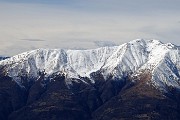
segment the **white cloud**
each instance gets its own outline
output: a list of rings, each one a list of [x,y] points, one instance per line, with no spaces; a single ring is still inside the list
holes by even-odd
[[[143,0],[138,0],[140,3],[133,2],[129,0],[125,2],[114,0],[112,1],[106,0],[102,4],[102,0],[95,1],[96,0],[90,1],[89,0],[85,2],[70,3],[64,4],[53,4],[30,3],[0,3],[0,14],[1,18],[0,23],[0,54],[5,54],[12,55],[28,50],[41,47],[58,48],[93,48],[97,47],[94,43],[94,41],[111,41],[117,44],[121,44],[130,40],[138,38],[153,39],[159,39],[165,42],[172,42],[176,44],[180,45],[178,33],[180,32],[180,24],[177,22],[180,20],[178,2],[174,3],[168,0],[165,3],[160,0],[147,4],[143,4]],[[46,40],[42,42],[40,41],[28,41],[27,39],[34,40]],[[22,39],[26,39],[23,41]]]

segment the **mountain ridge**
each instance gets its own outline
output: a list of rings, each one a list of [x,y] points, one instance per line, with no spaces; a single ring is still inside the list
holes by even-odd
[[[132,72],[135,77],[141,71],[146,70],[150,70],[154,76],[152,76],[152,83],[156,86],[165,91],[165,86],[171,86],[179,88],[180,60],[178,47],[170,43],[165,44],[158,40],[149,40],[137,39],[123,44],[119,46],[109,47],[104,47],[95,49],[85,50],[75,50],[53,49],[39,49],[27,52],[17,55],[5,60],[1,61],[0,65],[9,65],[6,70],[9,76],[19,76],[17,71],[23,71],[33,77],[38,77],[38,71],[45,71],[47,77],[57,72],[61,72],[65,73],[67,78],[74,78],[79,79],[81,75],[81,77],[86,77],[90,78],[90,74],[93,72],[100,71],[105,79],[113,73],[113,77],[121,78]],[[19,78],[18,77],[14,77],[15,81],[20,83]],[[163,77],[165,79],[164,81],[159,77]],[[164,70],[162,73],[162,69],[166,69],[166,72]],[[171,75],[167,75],[167,71]],[[157,75],[162,74],[162,76]]]

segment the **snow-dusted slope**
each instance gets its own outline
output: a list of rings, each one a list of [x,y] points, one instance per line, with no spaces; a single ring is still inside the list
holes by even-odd
[[[79,78],[79,76],[85,77],[89,77],[90,73],[98,71],[101,71],[105,78],[110,74],[114,77],[119,78],[123,77],[129,74],[137,75],[144,70],[148,70],[151,71],[152,77],[151,83],[160,88],[164,90],[166,86],[173,86],[179,88],[180,84],[180,52],[178,48],[170,43],[164,44],[157,40],[147,40],[137,39],[139,40],[134,40],[130,42],[119,46],[109,47],[104,47],[96,49],[88,50],[73,50],[53,49],[55,50],[49,49],[39,49],[23,53],[2,61],[0,61],[0,65],[5,66],[6,70],[9,76],[11,76],[18,82],[20,82],[20,75],[26,73],[30,76],[38,77],[38,71],[43,71],[44,69],[48,76],[54,73],[61,72],[66,73],[68,78]]]

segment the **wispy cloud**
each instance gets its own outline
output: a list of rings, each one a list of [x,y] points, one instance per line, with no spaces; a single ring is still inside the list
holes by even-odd
[[[37,39],[22,39],[21,40],[26,41],[39,42],[43,42],[47,40]]]

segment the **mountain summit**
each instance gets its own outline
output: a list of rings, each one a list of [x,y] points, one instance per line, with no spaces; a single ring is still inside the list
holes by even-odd
[[[179,47],[170,43],[163,43],[157,40],[149,40],[137,39],[123,44],[119,46],[103,47],[95,49],[85,50],[48,49],[39,49],[26,52],[9,58],[4,60],[0,61],[0,82],[2,83],[0,86],[0,92],[2,92],[2,96],[0,96],[0,103],[5,102],[6,104],[0,107],[0,118],[3,119],[53,119],[69,120],[92,119],[102,120],[117,119],[179,119],[180,109],[180,91],[180,51]],[[169,111],[173,111],[170,114]]]

